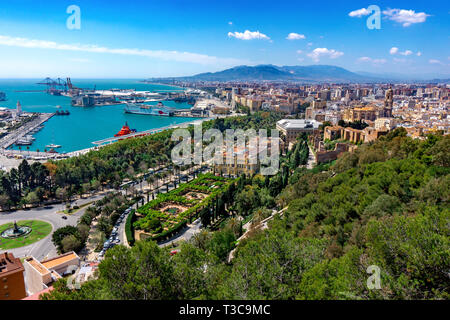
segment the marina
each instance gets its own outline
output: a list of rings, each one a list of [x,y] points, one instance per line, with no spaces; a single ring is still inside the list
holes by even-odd
[[[107,96],[111,94],[121,103],[101,106],[80,107],[72,105],[72,97],[66,96],[64,92],[60,95],[53,89],[42,90],[42,85],[39,80],[1,80],[0,87],[8,97],[8,102],[0,102],[0,107],[11,109],[16,102],[20,101],[24,112],[39,113],[39,120],[34,121],[32,125],[26,125],[21,132],[0,139],[0,147],[16,157],[16,153],[38,158],[45,157],[63,157],[63,155],[92,148],[92,142],[113,137],[121,126],[127,121],[136,132],[144,132],[191,121],[198,117],[190,112],[192,105],[186,102],[177,102],[170,100],[179,97],[185,97],[185,89],[169,86],[142,83],[137,80],[76,80],[77,87],[88,88],[88,93]],[[151,109],[158,109],[159,102],[164,105],[165,110],[170,110],[172,116],[163,116],[156,114],[148,116],[124,111],[128,103],[146,104]],[[45,152],[52,150],[58,154],[49,154]]]

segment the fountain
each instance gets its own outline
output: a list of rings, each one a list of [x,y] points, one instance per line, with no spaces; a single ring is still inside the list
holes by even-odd
[[[12,239],[24,236],[28,234],[32,231],[32,228],[30,227],[24,226],[20,227],[18,226],[16,221],[15,220],[14,225],[12,228],[7,229],[1,233],[1,237],[4,238],[8,239]]]

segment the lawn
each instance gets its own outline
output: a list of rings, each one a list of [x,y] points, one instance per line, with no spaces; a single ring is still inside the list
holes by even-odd
[[[48,223],[43,221],[37,220],[24,220],[16,222],[19,227],[24,226],[32,227],[32,231],[28,235],[14,239],[7,239],[0,237],[0,249],[3,250],[12,249],[29,245],[42,239],[46,237],[52,230],[52,226]],[[9,223],[0,225],[0,234],[7,229],[13,227],[13,223]]]

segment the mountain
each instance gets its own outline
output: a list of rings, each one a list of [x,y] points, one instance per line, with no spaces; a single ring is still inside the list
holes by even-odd
[[[193,77],[184,77],[188,79],[206,81],[229,81],[240,80],[244,81],[283,80],[289,80],[293,79],[291,74],[290,74],[285,71],[281,70],[274,66],[268,65],[261,65],[257,66],[239,66],[229,69],[224,70],[219,72],[211,73],[204,73],[192,76]]]
[[[209,72],[186,77],[150,79],[153,80],[159,80],[204,81],[220,81],[224,82],[229,81],[286,81],[309,82],[374,82],[382,80],[376,77],[366,76],[352,72],[340,67],[327,65],[295,66],[258,65],[256,66],[239,66],[213,73]]]
[[[297,79],[313,80],[324,81],[340,81],[344,82],[363,81],[374,81],[378,79],[370,76],[365,76],[357,74],[340,67],[327,65],[312,65],[310,66],[288,66],[280,67],[280,70],[287,72],[292,75]]]

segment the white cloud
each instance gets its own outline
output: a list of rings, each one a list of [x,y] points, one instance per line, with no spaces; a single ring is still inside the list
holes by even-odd
[[[304,52],[301,50],[297,50],[298,55],[299,54],[302,54]]]
[[[408,56],[414,53],[410,50],[406,50],[403,52],[399,52],[400,55]]]
[[[391,20],[402,24],[403,27],[408,27],[412,25],[412,24],[421,23],[425,22],[426,20],[430,15],[429,15],[424,12],[420,12],[416,13],[414,10],[396,9],[390,9],[383,11],[384,16],[385,15]]]
[[[419,53],[418,51],[416,55],[420,57],[421,55],[422,57],[422,54],[419,50]]]
[[[404,56],[408,56],[413,54],[413,51],[409,50],[406,50],[402,52],[399,51],[399,48],[395,47],[392,47],[390,50],[390,54],[392,55],[399,54]]]
[[[397,51],[400,50],[396,47],[392,47],[390,50],[390,54],[393,55],[399,52]]]
[[[214,65],[218,64],[233,65],[243,63],[240,60],[231,58],[222,58],[195,53],[174,51],[160,50],[156,50],[121,48],[111,48],[94,45],[72,44],[63,44],[45,40],[41,40],[13,37],[0,35],[0,45],[15,47],[38,49],[58,50],[67,51],[114,54],[137,56],[160,59],[169,61],[186,62],[207,65]]]
[[[352,17],[356,17],[360,18],[360,17],[369,15],[370,13],[371,12],[367,9],[365,8],[361,8],[363,9],[355,10],[349,13],[349,16]]]
[[[301,58],[301,57],[297,59],[299,62],[303,62],[304,60],[304,58]]]
[[[289,34],[286,39],[289,40],[297,40],[306,39],[306,36],[302,34],[294,33],[289,33]]]
[[[362,57],[357,60],[363,62],[369,62],[373,60],[369,57]]]
[[[387,62],[387,60],[385,59],[373,59],[369,57],[362,57],[358,59],[358,62],[370,62],[374,64],[383,64]]]
[[[233,22],[229,21],[231,22],[228,22],[229,25],[233,25]]]
[[[266,35],[257,31],[251,32],[253,31],[246,30],[246,31],[242,33],[240,32],[233,32],[235,33],[230,32],[228,33],[228,37],[234,37],[241,40],[251,40],[255,39],[270,40],[270,38]]]
[[[430,59],[429,62],[431,64],[443,64],[440,60],[434,59]]]
[[[313,44],[314,43],[310,42],[308,43],[307,44],[308,48],[309,47],[313,45]]]
[[[340,57],[345,54],[344,53],[333,49],[321,48],[317,48],[312,51],[312,52],[308,54],[309,57],[316,62],[319,62],[321,57],[327,57],[331,59],[335,59]]]

